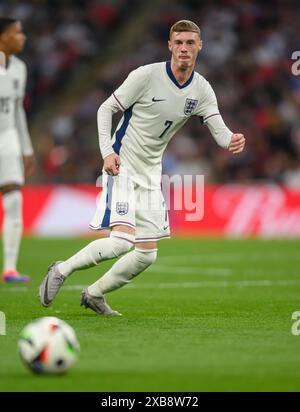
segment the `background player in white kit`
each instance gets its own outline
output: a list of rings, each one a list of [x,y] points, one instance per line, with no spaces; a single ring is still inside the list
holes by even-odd
[[[98,125],[100,149],[104,162],[104,173],[103,190],[98,209],[90,226],[95,229],[111,228],[111,237],[95,240],[65,262],[57,262],[50,266],[47,274],[40,287],[40,301],[45,306],[49,306],[52,302],[67,276],[76,270],[93,266],[105,260],[117,257],[125,253],[101,278],[82,292],[80,304],[102,314],[119,315],[108,306],[104,298],[105,294],[126,285],[129,281],[155,262],[157,254],[157,240],[169,237],[168,219],[161,191],[161,164],[163,152],[168,142],[192,115],[198,115],[208,127],[213,136],[219,145],[235,153],[241,152],[246,144],[243,134],[234,134],[226,127],[219,112],[215,95],[209,83],[200,75],[194,71],[195,62],[202,45],[199,28],[195,23],[183,20],[174,24],[170,31],[169,49],[172,54],[171,62],[164,62],[143,66],[133,71],[115,93],[100,106],[98,113]],[[124,114],[111,141],[112,115],[121,109]],[[144,200],[150,198],[157,207],[145,207]],[[134,244],[135,248],[129,252]]]
[[[20,59],[14,56],[23,49],[26,38],[20,21],[0,16],[0,48],[2,64],[0,78],[0,189],[2,197],[4,215],[3,226],[3,268],[2,281],[7,282],[27,282],[30,278],[21,274],[16,270],[23,225],[22,216],[22,200],[21,187],[24,183],[24,169],[27,176],[33,172],[34,164],[33,150],[29,134],[23,105],[23,101],[26,83],[26,66]]]

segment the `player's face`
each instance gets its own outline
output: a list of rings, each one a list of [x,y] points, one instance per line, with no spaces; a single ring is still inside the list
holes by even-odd
[[[173,32],[170,39],[168,43],[169,49],[172,54],[172,59],[178,67],[183,69],[186,68],[193,67],[197,58],[198,54],[202,47],[202,42],[198,34],[193,32]]]
[[[23,31],[22,25],[21,22],[16,22],[12,24],[11,24],[7,29],[2,35],[2,40],[5,44],[5,45],[11,54],[16,54],[22,51],[23,48],[25,43],[26,37]]]

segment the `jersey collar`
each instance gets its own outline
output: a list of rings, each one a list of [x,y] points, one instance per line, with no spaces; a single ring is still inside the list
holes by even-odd
[[[171,69],[171,63],[172,62],[168,61],[166,63],[166,70],[169,77],[174,84],[180,89],[182,89],[186,87],[192,82],[194,75],[194,70],[188,80],[182,85],[179,84],[176,79]]]

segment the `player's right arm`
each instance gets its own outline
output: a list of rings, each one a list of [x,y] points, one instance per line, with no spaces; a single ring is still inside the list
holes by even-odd
[[[104,161],[104,165],[103,167],[106,172],[111,175],[119,175],[120,158],[118,154],[114,152],[111,142],[112,116],[120,110],[124,112],[136,102],[137,102],[142,95],[147,84],[146,78],[147,78],[149,71],[147,66],[143,66],[131,72],[127,78],[123,83],[99,108],[97,114],[97,118],[99,143],[101,154]]]
[[[104,162],[103,169],[110,175],[115,176],[119,174],[120,158],[116,153],[112,153],[104,158]]]
[[[120,109],[112,95],[99,107],[97,114],[97,122],[98,128],[99,144],[102,157],[104,161],[103,169],[110,175],[114,176],[119,174],[120,158],[114,151],[111,144],[111,138],[112,118],[113,114],[117,113]]]

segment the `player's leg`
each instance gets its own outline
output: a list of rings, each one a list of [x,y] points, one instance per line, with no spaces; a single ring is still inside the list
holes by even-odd
[[[113,227],[109,237],[98,239],[90,243],[85,247],[65,261],[57,263],[57,269],[62,276],[67,277],[75,271],[91,267],[96,265],[103,261],[117,257],[129,251],[135,241],[135,229],[134,202],[130,202],[131,190],[133,194],[133,186],[127,184],[127,177],[117,176],[105,176],[103,184],[103,190],[95,216],[90,226],[95,230]],[[127,204],[126,218],[122,220],[122,218],[118,213],[118,205]]]
[[[157,240],[164,238],[169,237],[169,228],[167,212],[165,206],[164,200],[160,191],[153,193],[151,192],[149,197],[149,191],[140,188],[136,190],[136,245],[134,250],[128,253],[117,261],[108,272],[105,273],[100,279],[83,291],[83,299],[87,294],[95,300],[100,299],[107,293],[122,287],[129,283],[135,277],[141,273],[157,260]]]
[[[24,174],[22,158],[18,151],[18,147],[13,147],[10,152],[5,153],[5,149],[0,151],[0,190],[2,194],[3,213],[4,213],[2,234],[3,242],[3,273],[2,278],[4,282],[28,282],[30,277],[21,275],[17,272],[17,263],[19,252],[23,226],[22,205],[22,195],[21,188],[24,183]],[[12,131],[4,136],[4,141],[7,140],[7,146],[11,145],[14,146],[15,139],[15,135]]]
[[[109,237],[98,239],[93,241],[74,255],[65,261],[58,264],[58,269],[61,274],[66,277],[73,273],[75,271],[84,269],[98,265],[100,262],[118,257],[130,250],[134,243],[135,238],[134,233],[134,229],[124,226],[120,226],[119,229],[112,230]]]
[[[15,184],[0,186],[0,190],[2,194],[3,212],[4,213],[3,222],[2,239],[3,237],[3,273],[2,277],[5,282],[27,282],[30,277],[20,275],[17,271],[17,262],[18,258],[23,226],[22,215],[22,195],[20,186]]]
[[[81,298],[81,305],[93,310],[99,314],[112,315],[120,315],[120,313],[111,309],[106,302],[104,296],[107,293],[120,288],[126,285],[134,278],[155,262],[157,254],[157,242],[148,242],[146,243],[141,243],[136,245],[135,249],[122,257],[114,264],[110,270],[105,273],[102,277],[93,284],[82,291]]]
[[[90,295],[100,297],[107,293],[120,288],[126,285],[134,278],[156,261],[157,253],[157,242],[152,241],[150,242],[137,243],[134,250],[133,250],[122,257],[98,280],[87,289]]]
[[[117,257],[129,251],[134,243],[135,239],[135,227],[134,206],[130,202],[130,193],[133,189],[133,186],[128,187],[121,177],[117,176],[116,177],[108,176],[104,182],[104,188],[93,223],[92,227],[98,229],[115,226],[109,237],[95,240],[65,261],[61,262],[57,262],[50,266],[46,275],[40,287],[40,299],[43,306],[49,306],[52,302],[66,278],[75,271],[91,267],[96,265],[103,261]],[[122,222],[122,214],[119,213],[122,205],[126,205],[126,218]]]
[[[116,230],[112,231],[109,237],[95,240],[79,251],[64,262],[57,262],[50,266],[46,275],[40,287],[40,299],[43,306],[48,306],[50,305],[67,277],[77,270],[85,269],[97,265],[103,261],[115,258],[129,251],[135,242],[134,229],[123,226]]]

